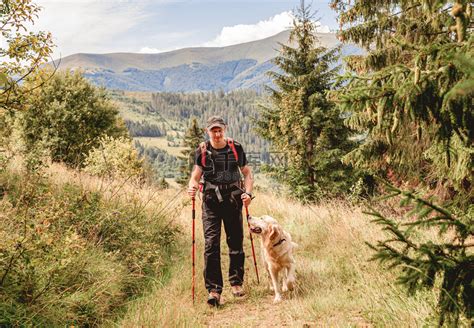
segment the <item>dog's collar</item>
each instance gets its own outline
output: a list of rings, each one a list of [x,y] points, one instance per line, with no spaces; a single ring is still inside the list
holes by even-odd
[[[282,239],[272,246],[275,247],[281,244],[285,241],[287,240],[283,238],[284,239]]]

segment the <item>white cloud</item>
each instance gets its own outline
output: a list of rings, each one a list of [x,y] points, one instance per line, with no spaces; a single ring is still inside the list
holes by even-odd
[[[285,11],[266,20],[260,21],[255,24],[248,24],[246,25],[242,24],[223,27],[219,35],[212,41],[204,43],[203,46],[212,47],[220,47],[262,39],[279,33],[291,27],[294,17],[293,13],[290,11]],[[320,33],[329,33],[330,29],[329,26],[321,26],[320,22],[315,22],[316,26],[316,31]]]
[[[146,3],[120,0],[99,1],[87,0],[64,1],[52,0],[37,0],[36,3],[40,5],[42,9],[34,26],[34,30],[43,30],[52,32],[55,45],[54,57],[64,56],[79,52],[99,53],[103,52],[120,51],[120,49],[111,49],[110,45],[117,42],[122,35],[148,17],[145,7]]]
[[[162,49],[148,47],[144,46],[146,47],[142,47],[139,51],[139,53],[146,54],[160,53],[167,52],[180,49],[179,47],[166,48]]]
[[[266,20],[261,21],[255,24],[244,25],[244,24],[223,27],[219,35],[213,40],[204,44],[204,46],[215,47],[220,47],[262,39],[276,34],[290,27],[293,19],[292,12],[286,11],[272,17]]]

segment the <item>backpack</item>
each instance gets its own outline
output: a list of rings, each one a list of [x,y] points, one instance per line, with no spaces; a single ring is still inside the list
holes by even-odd
[[[205,167],[207,150],[207,142],[203,142],[200,144],[201,154],[201,163],[203,167]],[[238,154],[235,147],[234,140],[231,138],[227,138],[227,146],[228,144],[234,154],[236,160],[238,163]]]
[[[204,168],[206,164],[207,146],[207,141],[200,143],[201,155],[201,164]],[[231,149],[234,154],[236,160],[238,163],[238,154],[235,147],[234,140],[231,138],[227,138],[227,144]],[[203,192],[204,188],[204,176],[201,176],[201,179],[199,187],[200,192]],[[240,185],[242,185],[244,181],[239,181]]]

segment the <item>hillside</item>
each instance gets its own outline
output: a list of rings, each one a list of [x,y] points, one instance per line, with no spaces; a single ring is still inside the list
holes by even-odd
[[[157,54],[116,53],[106,54],[75,54],[55,61],[61,70],[72,69],[83,69],[86,77],[96,84],[111,89],[115,89],[135,91],[204,91],[221,89],[226,91],[241,88],[260,90],[262,85],[270,82],[265,73],[275,66],[270,62],[277,54],[279,43],[288,43],[289,31],[284,31],[269,38],[225,47],[202,47],[188,48]],[[317,35],[322,45],[331,48],[339,44],[334,33],[321,33]],[[353,51],[353,47],[345,45],[344,53]]]

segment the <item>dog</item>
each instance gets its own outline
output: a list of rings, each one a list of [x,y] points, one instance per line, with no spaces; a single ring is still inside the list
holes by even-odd
[[[292,291],[295,287],[295,261],[293,257],[293,250],[297,247],[296,243],[292,242],[291,236],[288,232],[284,231],[275,219],[267,215],[260,217],[250,217],[248,221],[250,226],[251,233],[261,236],[262,256],[266,270],[271,280],[270,288],[274,290],[275,294],[273,302],[278,304],[282,299],[281,292]],[[282,288],[280,288],[280,277],[282,281]]]

